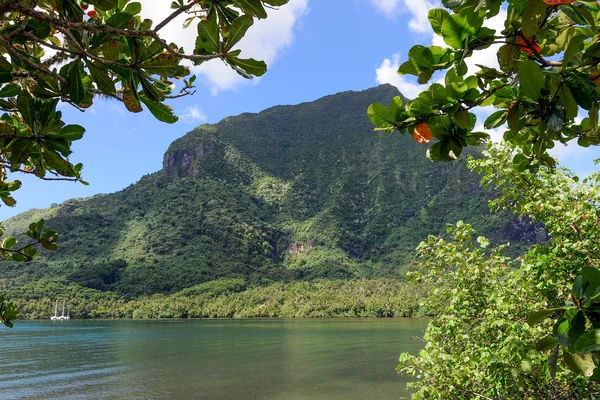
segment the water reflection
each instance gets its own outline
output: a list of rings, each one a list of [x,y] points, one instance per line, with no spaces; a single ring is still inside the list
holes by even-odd
[[[251,320],[111,321],[19,322],[13,330],[1,330],[0,398],[63,399],[119,398],[134,399],[257,399],[264,400],[343,399],[399,399],[406,395],[404,388],[406,382],[393,371],[400,351],[416,351],[422,344],[412,338],[421,335],[427,321],[417,319],[395,320],[361,320]]]

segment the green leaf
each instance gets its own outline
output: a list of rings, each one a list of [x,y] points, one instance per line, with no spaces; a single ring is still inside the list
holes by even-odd
[[[571,94],[579,106],[589,111],[593,105],[594,99],[592,95],[595,91],[595,85],[587,80],[581,77],[578,72],[574,72],[569,74],[564,78],[564,82],[568,88]]]
[[[236,5],[238,6],[246,13],[261,19],[267,18],[267,13],[260,0],[235,0]]]
[[[133,18],[133,15],[126,12],[117,12],[105,21],[105,24],[113,28],[119,29],[123,29],[127,28],[130,22]]]
[[[15,84],[10,84],[3,86],[0,90],[0,97],[4,98],[9,97],[15,97],[21,92],[21,88],[19,85]]]
[[[128,111],[135,113],[139,113],[143,110],[141,106],[139,97],[137,93],[134,88],[133,84],[131,80],[124,86],[123,96],[123,100],[126,107]]]
[[[146,76],[141,73],[137,74],[137,75],[141,84],[144,93],[150,100],[155,102],[159,102],[165,99],[165,97],[163,93],[157,89],[154,85]]]
[[[563,59],[563,69],[571,62],[578,52],[582,51],[584,46],[584,42],[588,37],[581,35],[579,35],[572,38],[569,42],[569,44],[564,54]]]
[[[394,126],[391,121],[390,110],[382,104],[378,103],[372,103],[368,108],[367,112],[368,116],[374,125],[379,129],[376,130],[384,130],[390,132],[394,130]]]
[[[508,115],[507,119],[509,128],[514,131],[519,131],[525,126],[524,109],[521,103],[517,103],[512,105],[508,110]]]
[[[229,64],[235,67],[236,72],[243,76],[247,78],[251,78],[253,76],[262,76],[267,70],[267,66],[263,61],[259,61],[252,59],[242,59],[235,57],[227,57],[226,59]]]
[[[558,344],[557,340],[553,337],[551,336],[547,336],[539,341],[536,345],[536,349],[539,351],[547,351],[552,349]]]
[[[591,354],[580,355],[578,354],[572,354],[568,352],[563,350],[563,358],[571,370],[582,375],[586,377],[592,376],[595,366],[593,359]]]
[[[570,321],[569,338],[569,347],[576,343],[577,340],[585,333],[586,323],[586,319],[584,314],[580,309]]]
[[[31,155],[34,143],[32,140],[26,140],[14,139],[9,144],[6,149],[8,153],[8,158],[13,164],[18,165],[25,163]]]
[[[86,64],[91,75],[99,90],[109,94],[114,94],[116,90],[115,89],[115,84],[109,76],[108,71],[101,67],[88,60]]]
[[[140,64],[140,67],[146,72],[151,75],[159,75],[163,77],[180,77],[189,75],[189,70],[179,64],[180,60],[176,57],[169,53],[163,53],[149,61]]]
[[[564,107],[566,115],[565,115],[568,120],[573,120],[577,117],[578,113],[578,107],[577,103],[573,97],[570,90],[564,85],[561,85],[559,93],[559,99]]]
[[[124,45],[120,41],[114,40],[109,40],[100,47],[101,51],[104,56],[104,58],[108,60],[113,61],[117,60],[121,58],[121,53],[123,49]]]
[[[536,34],[542,23],[545,19],[548,6],[543,0],[528,0],[526,4],[523,12],[523,16],[522,29],[524,35],[528,37],[532,37]]]
[[[443,37],[445,43],[449,46],[456,49],[461,49],[463,45],[462,42],[463,32],[463,28],[457,21],[457,14],[445,19],[442,24],[440,32]]]
[[[139,2],[132,2],[128,4],[125,9],[124,12],[132,15],[136,15],[140,13],[142,10],[142,4]]]
[[[534,325],[558,311],[565,310],[562,308],[550,308],[552,309],[547,309],[539,311],[537,311],[529,315],[527,319],[527,323],[530,325]]]
[[[110,10],[116,7],[119,1],[115,0],[88,0],[87,2],[92,5],[94,5],[95,8],[106,11],[106,10]]]
[[[63,176],[73,176],[74,172],[70,163],[61,157],[60,154],[47,145],[43,144],[41,147],[42,153],[43,158],[46,164],[49,168],[53,169]]]
[[[171,124],[178,121],[178,117],[174,113],[172,108],[164,103],[152,101],[145,96],[141,96],[140,99],[146,106],[151,113],[160,121]]]
[[[502,125],[506,122],[507,113],[508,112],[504,110],[500,110],[493,113],[488,117],[484,123],[484,127],[487,129],[490,129],[498,127]]]
[[[17,107],[21,114],[23,118],[25,123],[35,130],[35,102],[33,98],[27,91],[23,90],[18,96],[17,101]]]
[[[581,335],[575,343],[573,347],[573,351],[580,354],[586,354],[590,353],[595,352],[600,349],[600,329],[593,329]]]
[[[208,54],[217,53],[220,48],[220,38],[218,26],[214,23],[207,20],[204,20],[199,23],[197,27],[198,35],[196,41],[196,50],[202,50]]]
[[[84,13],[80,6],[76,0],[62,0],[62,4],[64,12],[68,20],[72,22],[81,22],[83,18]]]
[[[521,52],[520,48],[516,45],[510,44],[506,44],[501,47],[498,52],[498,62],[500,67],[503,72],[507,73],[511,73],[516,70],[516,69]]]
[[[470,125],[470,115],[468,111],[466,110],[461,110],[454,114],[454,117],[457,123],[460,128],[467,129]]]
[[[434,32],[438,35],[441,35],[441,29],[443,24],[446,19],[450,17],[450,15],[445,9],[436,8],[429,10],[428,15],[428,19]]]
[[[540,66],[536,62],[529,60],[520,63],[519,68],[518,77],[521,90],[524,95],[532,100],[536,101],[541,95],[541,91],[545,86],[545,82],[544,75]]]
[[[72,124],[64,126],[61,130],[60,133],[53,135],[53,137],[63,139],[69,141],[73,141],[78,140],[82,138],[85,132],[85,128],[79,125]]]
[[[7,237],[2,241],[2,246],[0,246],[4,249],[8,249],[9,250],[14,248],[17,244],[17,240],[15,237],[11,236]]]
[[[77,104],[81,103],[85,99],[86,93],[85,88],[83,84],[82,77],[82,65],[81,60],[78,59],[72,63],[69,69],[69,91],[70,99],[73,103]]]
[[[225,50],[228,52],[236,44],[243,38],[247,31],[253,24],[253,18],[249,15],[244,15],[235,19],[231,25],[229,31],[226,43]]]

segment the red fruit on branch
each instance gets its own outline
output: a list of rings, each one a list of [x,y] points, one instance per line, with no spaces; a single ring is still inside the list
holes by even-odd
[[[518,44],[520,47],[522,51],[531,56],[534,52],[539,54],[541,50],[540,46],[535,42],[535,40],[527,38],[519,37],[518,40]]]
[[[415,127],[413,131],[413,139],[418,143],[427,143],[431,141],[432,137],[432,132],[429,126],[424,122],[419,122]]]
[[[87,14],[89,18],[94,18],[98,17],[98,13],[94,10],[90,10],[92,11],[88,11]]]

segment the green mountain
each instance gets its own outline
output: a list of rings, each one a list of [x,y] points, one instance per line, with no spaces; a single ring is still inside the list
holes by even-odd
[[[42,218],[61,235],[59,251],[43,252],[40,259],[27,264],[1,264],[0,273],[6,287],[12,288],[43,279],[61,280],[104,291],[113,291],[128,298],[155,293],[171,293],[202,283],[225,277],[242,278],[250,284],[297,280],[402,277],[409,267],[416,245],[429,234],[442,232],[447,224],[462,219],[473,224],[481,233],[497,241],[523,239],[536,233],[527,223],[511,220],[505,215],[490,215],[487,204],[490,195],[479,187],[479,177],[466,169],[464,160],[452,163],[432,163],[425,158],[426,146],[415,143],[410,136],[376,133],[366,114],[367,106],[374,102],[388,103],[398,92],[393,86],[385,85],[365,91],[341,93],[300,105],[274,107],[258,113],[226,118],[217,124],[204,124],[174,142],[166,152],[162,170],[141,178],[139,182],[117,193],[72,200],[48,209],[28,211],[5,222],[6,232],[23,232],[30,222]]]

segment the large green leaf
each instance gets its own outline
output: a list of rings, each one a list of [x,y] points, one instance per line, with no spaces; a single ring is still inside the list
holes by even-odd
[[[462,40],[464,27],[457,22],[457,14],[448,18],[446,18],[442,24],[440,32],[444,39],[445,43],[449,46],[453,48],[458,49],[462,48]]]
[[[87,2],[90,4],[94,5],[94,7],[99,9],[102,10],[109,10],[114,8],[117,6],[118,2],[117,0],[88,0]]]
[[[563,357],[566,363],[570,369],[586,377],[592,376],[595,366],[593,359],[591,354],[582,355],[575,353],[573,354],[563,350]]]
[[[439,35],[441,35],[441,29],[443,24],[446,19],[450,17],[450,14],[445,10],[440,8],[437,8],[429,10],[428,15],[428,19],[434,32]]]
[[[58,134],[53,135],[53,137],[60,138],[69,141],[73,141],[78,140],[82,138],[85,132],[85,128],[79,125],[73,124],[64,126]]]
[[[82,102],[85,98],[86,94],[85,88],[82,79],[82,75],[83,69],[81,60],[78,59],[71,63],[69,70],[69,91],[70,99],[73,103],[78,104]]]
[[[391,120],[390,110],[385,106],[379,103],[372,103],[368,108],[367,112],[368,116],[374,125],[377,127],[376,130],[383,130],[389,132],[393,131],[394,126]]]
[[[265,9],[260,0],[234,0],[237,6],[239,6],[245,13],[249,14],[258,18],[267,18],[267,14]]]
[[[586,354],[594,352],[600,350],[600,329],[593,329],[582,335],[578,339],[575,343],[573,347],[574,352],[582,354]]]
[[[41,153],[46,164],[49,168],[53,169],[62,175],[67,176],[73,176],[74,172],[70,163],[62,158],[60,154],[43,143],[40,147],[41,149]]]
[[[534,325],[558,311],[564,310],[564,308],[550,308],[552,309],[547,309],[539,311],[532,313],[527,317],[527,323],[530,325]]]
[[[35,102],[32,96],[28,92],[24,90],[18,95],[17,100],[17,107],[21,114],[25,123],[29,125],[33,129],[35,129]]]
[[[176,57],[169,53],[163,53],[149,61],[140,64],[140,68],[151,75],[159,75],[165,77],[181,77],[189,74],[189,70],[179,64],[180,60]]]
[[[140,99],[146,106],[151,113],[160,121],[171,124],[178,121],[178,117],[174,114],[173,109],[169,106],[161,102],[152,101],[145,96],[141,96]]]
[[[243,76],[247,78],[251,78],[253,76],[262,76],[267,70],[267,66],[263,61],[259,61],[252,59],[241,59],[237,57],[227,57],[226,59],[228,63],[239,68],[235,68],[238,73]]]
[[[532,100],[536,101],[541,95],[541,90],[544,88],[545,84],[544,74],[541,68],[535,61],[527,60],[519,65],[518,77],[521,90],[524,95]]]
[[[199,23],[197,27],[198,35],[196,39],[196,50],[200,50],[208,54],[210,54],[218,52],[220,48],[220,38],[219,29],[217,24],[210,21],[204,20]]]
[[[225,51],[228,51],[243,38],[249,28],[249,27],[253,25],[253,18],[249,15],[244,15],[235,19],[231,25],[229,31],[225,47]]]
[[[564,82],[568,88],[573,98],[574,98],[578,105],[587,110],[590,110],[593,105],[595,89],[595,85],[590,82],[586,79],[582,78],[577,72],[573,72],[564,77]]]
[[[141,112],[143,110],[141,106],[139,97],[135,89],[134,84],[130,81],[124,86],[123,97],[123,101],[126,107],[130,112],[137,113]]]
[[[546,13],[548,6],[543,0],[528,0],[525,6],[523,13],[523,17],[522,26],[523,34],[528,37],[532,37],[536,34],[542,23],[546,17]]]
[[[111,94],[115,93],[115,86],[113,80],[109,77],[108,72],[103,66],[96,65],[95,63],[88,60],[86,64],[91,75],[99,90]]]
[[[0,97],[4,98],[7,97],[13,97],[17,96],[20,92],[21,91],[21,87],[19,85],[15,84],[10,84],[3,86],[0,90]]]
[[[31,155],[31,152],[33,148],[33,140],[13,139],[7,148],[8,156],[9,160],[15,165],[19,165],[26,162]]]
[[[503,72],[510,73],[516,70],[516,68],[521,52],[520,48],[516,45],[508,43],[502,46],[499,50],[497,54],[498,62],[500,67]]]

